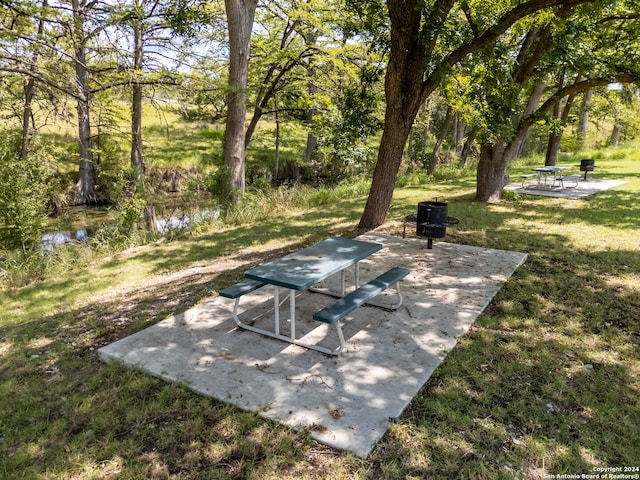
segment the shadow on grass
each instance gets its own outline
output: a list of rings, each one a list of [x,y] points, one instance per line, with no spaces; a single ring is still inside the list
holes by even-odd
[[[621,285],[612,273],[611,264],[629,264],[628,273],[640,274],[636,251],[608,252],[577,252],[565,246],[560,236],[553,244],[558,256],[567,260],[560,262],[541,256],[533,256],[507,283],[416,398],[406,412],[392,427],[372,456],[381,470],[394,472],[388,478],[541,478],[545,474],[592,474],[594,466],[615,466],[635,464],[640,443],[640,414],[638,357],[640,294],[637,288]]]
[[[506,284],[484,312],[366,461],[316,445],[305,435],[188,390],[117,365],[106,365],[97,360],[96,349],[191,307],[218,290],[240,279],[247,265],[261,263],[332,235],[354,236],[353,223],[361,212],[361,205],[344,202],[327,216],[319,207],[297,222],[293,219],[248,225],[179,243],[161,245],[138,254],[135,258],[154,275],[234,254],[242,266],[219,272],[195,271],[167,281],[128,289],[125,294],[0,328],[0,473],[6,477],[45,478],[299,478],[541,478],[543,473],[591,473],[594,465],[611,466],[633,465],[640,445],[638,358],[640,295],[636,286],[624,285],[622,276],[640,274],[637,251],[593,251],[573,248],[569,237],[505,228],[509,222],[527,215],[542,219],[558,218],[625,229],[638,228],[632,195],[625,191],[609,191],[585,202],[590,208],[561,213],[554,201],[542,200],[502,210],[472,202],[467,195],[450,197],[450,215],[461,218],[463,227],[449,236],[462,243],[532,252],[528,261]],[[85,288],[95,271],[43,287],[59,291]],[[122,256],[101,266],[100,289],[112,285]],[[32,301],[45,293],[40,285],[21,290],[22,301]],[[267,242],[284,243],[266,251],[242,253],[243,248]],[[401,213],[409,202],[394,206]]]
[[[97,348],[154,324],[172,314],[186,310],[242,274],[240,270],[209,274],[192,274],[162,285],[141,286],[122,297],[0,329],[2,364],[0,368],[1,415],[0,434],[0,470],[5,478],[64,478],[88,476],[98,478],[168,478],[172,475],[184,478],[266,478],[276,464],[282,472],[292,469],[290,479],[302,476],[296,464],[315,446],[304,432],[298,433],[225,404],[190,392],[178,384],[171,384],[118,365],[105,365],[97,359]],[[331,450],[320,448],[323,456],[336,456]],[[283,252],[268,252],[277,256]]]
[[[276,464],[281,478],[299,478],[311,471],[321,471],[313,457],[332,458],[341,455],[314,444],[304,432],[295,432],[217,401],[201,397],[176,384],[170,384],[117,365],[105,365],[97,360],[96,349],[130,335],[171,315],[185,311],[215,292],[239,280],[249,264],[259,264],[332,235],[356,236],[350,221],[359,209],[346,202],[343,219],[343,227],[334,228],[323,223],[324,213],[319,209],[305,216],[305,221],[297,223],[289,219],[244,226],[187,241],[160,245],[135,255],[135,261],[154,275],[231,255],[240,266],[217,272],[207,269],[132,288],[104,300],[46,315],[44,305],[38,312],[37,318],[0,327],[0,397],[4,399],[0,411],[3,421],[0,425],[0,471],[10,476],[59,478],[87,475],[104,478],[117,474],[124,478],[167,478],[171,475],[181,475],[185,478],[268,478]],[[120,264],[128,259],[126,254],[103,264],[96,271],[79,273],[75,278],[48,282],[21,289],[13,300],[19,303],[37,302],[46,291],[57,292],[56,303],[73,298],[89,285],[100,290],[117,284]],[[242,253],[244,247],[269,240],[277,243],[280,238],[284,246],[260,252]],[[311,230],[308,223],[323,225]]]

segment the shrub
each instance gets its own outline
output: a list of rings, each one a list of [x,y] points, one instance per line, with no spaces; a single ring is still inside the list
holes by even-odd
[[[19,137],[15,135],[9,135],[0,141],[0,167],[2,171],[0,178],[0,246],[9,249],[21,248],[26,250],[37,244],[44,229],[46,218],[47,203],[50,192],[48,187],[50,178],[49,163],[43,154],[35,150],[24,160],[20,159],[16,149],[19,144]]]

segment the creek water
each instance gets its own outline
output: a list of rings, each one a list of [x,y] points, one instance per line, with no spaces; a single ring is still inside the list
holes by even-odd
[[[88,242],[93,230],[101,223],[105,223],[108,218],[107,211],[95,209],[92,211],[86,208],[78,211],[78,217],[80,218],[75,220],[74,225],[83,225],[83,227],[73,229],[53,231],[42,235],[40,240],[42,253],[51,253],[55,248],[68,243],[83,242]],[[215,221],[220,215],[220,210],[202,210],[191,215],[187,214],[178,214],[156,220],[156,229],[160,235],[165,235],[172,231],[185,229],[196,223],[207,221]]]

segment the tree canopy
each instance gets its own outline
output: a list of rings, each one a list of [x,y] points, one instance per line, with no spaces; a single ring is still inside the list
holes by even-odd
[[[299,162],[325,178],[341,179],[358,172],[372,175],[371,189],[359,226],[368,229],[383,224],[390,205],[398,173],[407,156],[407,141],[425,114],[434,118],[426,123],[442,126],[436,145],[455,127],[457,144],[466,138],[465,153],[477,149],[477,200],[496,201],[508,180],[507,169],[512,158],[523,150],[532,128],[546,127],[549,138],[548,161],[552,162],[576,99],[596,93],[595,104],[620,113],[620,100],[601,89],[613,82],[638,83],[640,6],[636,0],[611,1],[599,0],[504,0],[489,3],[465,0],[426,1],[412,0],[263,0],[117,0],[9,0],[0,17],[0,73],[3,115],[16,118],[22,126],[22,159],[28,155],[30,140],[49,115],[73,119],[78,139],[78,171],[74,203],[101,201],[101,191],[96,186],[94,129],[100,122],[93,110],[109,96],[127,100],[130,106],[130,163],[138,180],[145,175],[141,114],[146,85],[178,86],[170,95],[186,105],[183,111],[215,121],[226,120],[224,150],[227,190],[236,199],[241,197],[246,184],[245,152],[264,116],[297,123],[307,130],[308,140]],[[431,173],[438,163],[438,148],[424,164]],[[430,111],[426,104],[430,97],[436,104]],[[381,132],[380,144],[372,140]]]

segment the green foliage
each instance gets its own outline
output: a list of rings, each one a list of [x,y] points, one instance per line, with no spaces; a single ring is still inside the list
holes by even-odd
[[[206,175],[204,181],[205,187],[209,193],[221,199],[229,198],[230,194],[230,186],[231,172],[229,167],[225,164],[219,166]]]
[[[399,175],[396,184],[396,188],[403,188],[412,185],[422,185],[433,184],[457,180],[463,177],[467,176],[471,173],[471,169],[467,168],[461,168],[450,166],[443,166],[436,169],[433,174],[428,174],[423,170],[417,170],[411,169],[404,172]]]
[[[94,149],[94,153],[96,168],[96,182],[102,192],[110,202],[116,203],[124,197],[132,187],[135,180],[135,173],[131,168],[129,159],[127,153],[122,146],[118,137],[111,135],[101,135],[97,141]]]
[[[377,114],[379,100],[370,84],[375,81],[375,77],[367,78],[362,84],[345,90],[345,96],[342,106],[327,110],[318,122],[320,137],[320,155],[323,165],[323,175],[333,182],[339,181],[354,175],[362,174],[370,170],[375,157],[374,147],[368,143],[368,139],[380,129],[382,125]]]
[[[0,142],[0,167],[2,171],[0,178],[0,248],[19,248],[26,249],[37,245],[44,228],[46,219],[47,203],[50,192],[48,186],[50,177],[49,162],[45,155],[35,149],[25,160],[20,160],[17,152],[20,136],[8,134]]]
[[[90,238],[90,245],[99,252],[106,253],[116,252],[145,242],[149,234],[144,225],[145,220],[144,215],[145,208],[147,205],[147,200],[136,195],[123,199],[111,212],[110,217],[108,222],[103,224]]]

